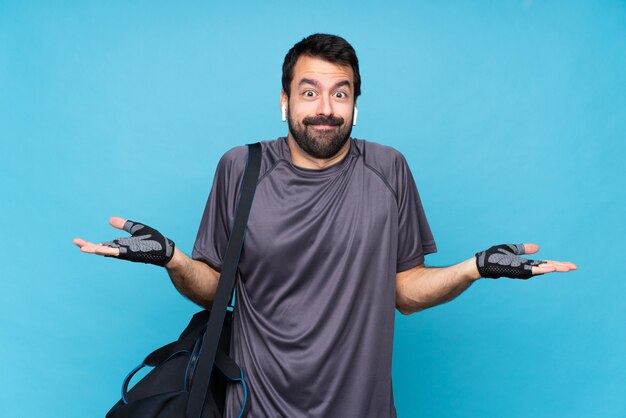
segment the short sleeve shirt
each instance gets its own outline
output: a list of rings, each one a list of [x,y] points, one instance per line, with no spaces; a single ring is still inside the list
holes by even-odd
[[[413,177],[404,157],[393,148],[351,138],[349,154],[341,162],[321,170],[303,169],[292,164],[287,138],[263,142],[261,172],[248,223],[237,283],[236,304],[231,341],[231,355],[243,369],[251,390],[251,417],[395,417],[391,378],[391,364],[395,310],[395,274],[423,263],[425,254],[436,252],[436,247]],[[220,271],[233,220],[247,156],[247,147],[237,147],[226,153],[219,162],[193,251],[193,257]],[[226,416],[237,416],[243,400],[242,390],[234,386],[227,393]]]

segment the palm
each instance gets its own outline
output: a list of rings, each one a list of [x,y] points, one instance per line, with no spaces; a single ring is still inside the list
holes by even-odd
[[[80,238],[74,238],[73,243],[79,247],[82,252],[100,255],[103,256],[111,256],[118,257],[120,252],[118,248],[114,248],[104,245],[100,243],[96,244],[92,242],[86,241]],[[109,223],[114,227],[122,231],[124,226],[127,220],[123,218],[119,217],[110,217]]]

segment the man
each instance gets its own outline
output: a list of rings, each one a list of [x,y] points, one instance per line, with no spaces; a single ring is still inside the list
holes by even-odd
[[[576,269],[573,263],[525,260],[516,255],[538,251],[534,244],[496,246],[456,265],[444,268],[425,268],[423,255],[437,251],[411,172],[401,154],[391,148],[350,137],[352,123],[356,123],[360,78],[358,62],[354,49],[341,37],[318,34],[303,39],[290,50],[284,61],[280,103],[283,120],[288,120],[288,137],[264,142],[262,165],[240,265],[231,355],[242,367],[252,388],[251,416],[382,417],[395,417],[391,379],[391,362],[395,308],[407,315],[453,299],[480,277],[528,277],[538,274]],[[180,251],[172,242],[150,227],[113,217],[110,224],[133,233],[133,237],[99,245],[76,239],[81,251],[164,265],[178,291],[200,305],[211,307],[235,210],[247,152],[246,147],[238,147],[226,153],[219,163],[191,259]],[[242,394],[235,388],[227,395],[227,416],[232,416],[241,408]]]

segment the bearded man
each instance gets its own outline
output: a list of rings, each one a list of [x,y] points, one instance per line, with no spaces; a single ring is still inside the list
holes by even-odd
[[[339,36],[316,34],[299,41],[287,54],[283,66],[280,106],[283,120],[288,122],[288,136],[263,142],[261,171],[249,220],[237,284],[236,303],[231,343],[231,355],[244,371],[252,390],[250,414],[255,417],[395,417],[391,373],[395,309],[406,315],[452,300],[481,277],[527,278],[539,274],[576,269],[573,263],[528,260],[517,256],[538,251],[535,244],[497,245],[455,265],[443,268],[424,267],[424,256],[437,250],[413,177],[404,157],[393,148],[350,137],[352,125],[356,124],[361,82],[357,56],[351,45]],[[162,249],[139,252],[121,242],[94,244],[77,238],[81,251],[164,265],[178,291],[200,305],[211,307],[234,217],[247,156],[247,147],[236,147],[221,157],[190,259],[154,229],[150,237]],[[226,416],[236,416],[242,407],[243,391],[234,385],[227,394]],[[113,226],[133,233],[138,224],[119,218],[110,219]]]

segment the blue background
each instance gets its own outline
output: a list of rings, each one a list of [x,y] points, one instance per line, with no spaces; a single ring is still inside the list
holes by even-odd
[[[0,115],[1,185],[0,404],[6,417],[101,417],[118,398],[121,380],[151,350],[175,338],[196,307],[177,294],[163,269],[81,254],[70,242],[75,236],[100,242],[119,236],[106,222],[112,214],[140,220],[165,232],[185,251],[190,253],[218,158],[232,146],[287,134],[279,110],[280,70],[285,53],[296,41],[314,32],[338,33],[350,41],[359,53],[363,82],[359,122],[352,135],[394,146],[405,154],[414,173],[440,252],[427,258],[428,266],[454,264],[495,243],[536,242],[542,246],[540,257],[578,262],[580,271],[564,275],[549,275],[528,281],[482,280],[453,302],[407,317],[398,314],[393,369],[396,404],[400,417],[626,417],[625,378],[626,313],[622,302],[626,290],[623,263],[626,108],[626,2],[615,1],[331,2],[173,2],[157,1],[57,2],[0,0]]]

